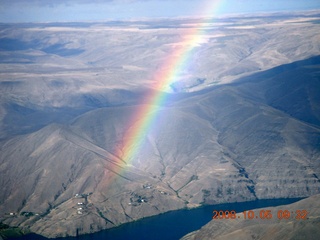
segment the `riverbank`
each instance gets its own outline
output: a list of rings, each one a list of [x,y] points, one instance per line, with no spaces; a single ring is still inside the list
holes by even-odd
[[[199,229],[206,224],[212,219],[214,210],[233,210],[237,212],[254,209],[267,207],[284,205],[299,201],[300,199],[295,198],[293,199],[275,199],[261,200],[246,202],[203,206],[192,209],[185,209],[168,212],[155,216],[149,217],[133,222],[127,223],[117,227],[91,234],[82,235],[77,237],[56,238],[56,240],[93,240],[100,240],[111,239],[115,240],[128,239],[151,239],[155,240],[159,239],[173,240],[178,239],[191,232]],[[33,234],[29,234],[22,237],[17,238],[17,240],[41,240],[48,239],[41,236]]]

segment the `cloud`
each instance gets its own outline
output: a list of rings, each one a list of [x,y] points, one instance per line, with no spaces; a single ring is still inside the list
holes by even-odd
[[[0,0],[0,5],[27,5],[46,6],[66,5],[81,4],[95,4],[114,3],[128,3],[133,2],[152,1],[150,0],[27,0],[29,1],[21,0]],[[161,0],[164,1],[169,1],[167,0]]]
[[[17,5],[22,5],[45,6],[50,6],[65,5],[84,4],[97,4],[115,2],[129,2],[133,0],[27,0],[29,1],[21,0],[0,0],[0,5],[12,6]]]

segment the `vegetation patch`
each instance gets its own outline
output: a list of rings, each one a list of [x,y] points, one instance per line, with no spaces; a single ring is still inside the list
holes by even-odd
[[[10,227],[9,225],[2,223],[0,223],[0,237],[4,238],[2,239],[7,239],[19,237],[30,233],[30,231],[23,230],[17,227]]]

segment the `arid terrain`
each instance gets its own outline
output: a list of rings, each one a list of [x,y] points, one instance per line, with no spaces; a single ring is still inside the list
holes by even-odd
[[[130,221],[176,209],[197,207],[203,204],[237,202],[261,199],[309,197],[320,193],[320,21],[320,12],[307,12],[234,17],[215,19],[167,19],[147,21],[92,23],[50,23],[0,24],[0,176],[0,221],[11,226],[17,226],[47,237],[74,236],[117,226]],[[156,76],[176,47],[187,42],[192,28],[201,28],[198,32],[201,36],[190,53],[184,70],[163,94],[166,100],[159,108],[154,127],[145,131],[140,149],[131,161],[123,162],[121,152],[115,152],[116,148],[128,140],[125,132],[133,125],[130,121],[142,104],[157,104],[145,101],[153,86]]]
[[[300,201],[293,204],[277,207],[258,209],[250,213],[251,220],[248,216],[248,211],[245,216],[244,213],[237,213],[236,218],[234,219],[215,219],[203,227],[199,231],[193,232],[182,238],[181,240],[186,240],[201,239],[205,240],[214,239],[220,240],[235,239],[273,239],[277,240],[296,239],[302,239],[317,240],[320,233],[320,216],[319,195],[316,195]]]

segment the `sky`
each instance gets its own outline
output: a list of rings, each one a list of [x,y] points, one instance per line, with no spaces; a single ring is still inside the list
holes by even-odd
[[[315,10],[320,8],[320,0],[0,0],[0,22],[55,22],[78,21],[93,21],[116,20],[130,20],[148,18],[170,17],[189,16],[199,16],[203,15],[220,16],[229,14],[267,12],[282,11]]]

